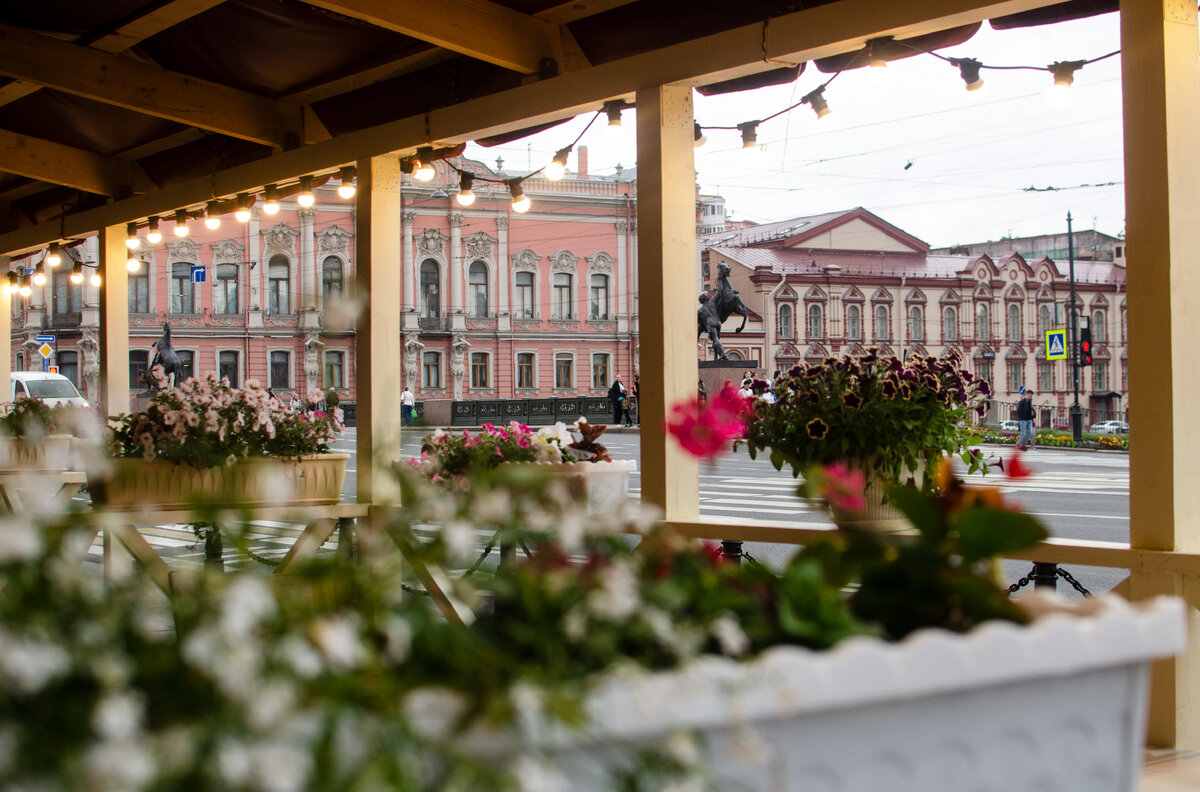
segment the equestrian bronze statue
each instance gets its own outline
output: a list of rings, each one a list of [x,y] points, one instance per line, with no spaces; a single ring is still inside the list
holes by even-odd
[[[711,299],[706,293],[699,296],[700,305],[698,312],[698,336],[707,332],[711,341],[715,360],[728,360],[720,339],[722,323],[731,315],[736,314],[742,315],[742,322],[733,332],[738,333],[742,332],[747,322],[749,310],[742,301],[737,291],[733,289],[728,277],[731,270],[727,263],[718,264],[718,287]]]

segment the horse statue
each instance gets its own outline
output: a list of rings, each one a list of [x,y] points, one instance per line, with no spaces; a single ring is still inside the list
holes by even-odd
[[[150,366],[151,372],[156,365],[162,367],[163,373],[172,388],[179,385],[183,382],[183,363],[171,344],[170,327],[169,322],[164,322],[162,336],[151,345],[157,350]]]
[[[728,277],[731,270],[727,264],[721,262],[718,266],[718,286],[715,294],[710,298],[706,293],[699,296],[700,307],[698,311],[698,337],[707,332],[712,343],[715,361],[728,359],[720,340],[722,323],[731,315],[736,314],[742,315],[742,322],[733,332],[738,333],[742,332],[747,322],[749,310],[742,301],[737,291],[733,289]]]

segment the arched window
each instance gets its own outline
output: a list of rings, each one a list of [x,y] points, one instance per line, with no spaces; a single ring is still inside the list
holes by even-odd
[[[341,261],[333,256],[328,256],[322,264],[322,293],[323,301],[332,298],[337,298],[342,295],[344,287],[343,274]]]
[[[1047,331],[1053,329],[1053,312],[1048,304],[1044,304],[1039,307],[1038,318],[1038,327],[1039,339],[1044,338]]]
[[[1009,302],[1006,312],[1007,316],[1007,339],[1012,342],[1018,342],[1022,340],[1021,321],[1021,309],[1019,304],[1014,302]]]
[[[887,306],[881,305],[875,307],[874,311],[875,323],[875,340],[888,340],[890,337],[890,326],[889,312]]]
[[[1101,310],[1096,310],[1092,313],[1091,324],[1091,330],[1093,343],[1102,343],[1106,342],[1106,323],[1105,312]]]
[[[488,313],[488,275],[487,266],[481,261],[473,261],[469,268],[468,275],[468,281],[467,314],[474,317],[486,317]]]
[[[942,328],[943,342],[946,343],[957,341],[957,312],[955,308],[951,307],[946,307],[943,312],[943,326]]]
[[[128,309],[130,313],[149,313],[150,309],[149,294],[150,279],[148,262],[144,261],[142,265],[137,272],[129,273],[127,282],[128,294]]]
[[[186,262],[175,262],[171,264],[170,297],[170,309],[172,313],[195,313],[194,297],[190,271],[190,265]]]
[[[431,318],[440,316],[439,296],[440,292],[439,283],[440,274],[437,262],[427,258],[420,266],[420,317]]]
[[[787,304],[779,306],[779,337],[783,339],[791,339],[794,337],[793,330],[793,320],[792,307]]]
[[[856,305],[851,305],[847,307],[846,318],[846,338],[852,340],[862,340],[862,335],[861,308]]]
[[[285,314],[290,313],[290,265],[286,256],[276,255],[271,258],[268,269],[268,314]]]
[[[813,304],[808,307],[808,337],[810,340],[821,339],[824,337],[823,332],[823,312],[822,307],[818,304]]]
[[[598,320],[607,320],[609,316],[609,279],[607,274],[591,274],[590,279],[589,312],[589,319]]]
[[[233,263],[223,263],[216,266],[216,282],[214,286],[214,299],[213,312],[217,314],[237,314],[239,309],[238,292],[238,266]]]
[[[917,341],[923,340],[924,323],[923,312],[920,306],[913,306],[909,308],[908,317],[908,335],[910,340]]]
[[[991,341],[990,328],[990,311],[987,303],[981,302],[976,305],[975,330],[975,339],[978,341]]]

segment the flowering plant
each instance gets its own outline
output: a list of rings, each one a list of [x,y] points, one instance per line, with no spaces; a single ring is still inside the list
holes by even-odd
[[[0,418],[0,434],[18,437],[40,437],[58,431],[64,408],[52,408],[39,399],[34,399],[22,394],[17,396],[13,402],[5,407]]]
[[[245,389],[233,389],[225,379],[218,379],[210,375],[206,380],[188,379],[181,386],[155,393],[145,411],[116,416],[110,447],[112,456],[167,460],[203,468],[234,464],[239,458],[265,456],[296,457],[303,455],[327,452],[334,439],[335,420],[323,412],[315,410],[296,413],[255,383],[249,383]]]
[[[472,434],[468,429],[453,433],[438,430],[424,438],[420,459],[414,463],[429,478],[438,480],[461,477],[475,471],[490,469],[503,463],[520,462],[552,463],[582,461],[611,461],[608,451],[595,439],[607,429],[604,424],[592,426],[583,418],[569,428],[561,422],[535,430],[514,420],[504,427],[484,424],[480,433]],[[580,433],[581,439],[576,441],[571,431]]]
[[[778,469],[788,463],[798,475],[813,465],[827,465],[840,461],[869,469],[883,481],[900,481],[923,462],[944,454],[957,454],[975,471],[983,467],[982,457],[971,449],[960,425],[974,411],[985,412],[984,400],[991,394],[989,385],[961,367],[961,356],[953,350],[943,358],[910,356],[907,360],[882,356],[874,348],[862,357],[827,358],[821,363],[796,366],[779,382],[775,405],[758,404],[756,416],[748,422],[747,446],[752,457],[769,448],[771,463]]]

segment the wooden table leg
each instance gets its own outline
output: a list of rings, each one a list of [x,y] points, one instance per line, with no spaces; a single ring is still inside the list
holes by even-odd
[[[308,524],[284,557],[275,568],[275,574],[283,573],[296,560],[307,560],[313,557],[318,549],[327,541],[337,526],[338,521],[332,518],[324,518]]]
[[[106,574],[109,570],[108,561],[110,556],[109,545],[112,537],[117,538],[127,551],[126,564],[130,556],[144,568],[158,586],[169,598],[172,594],[172,587],[170,579],[170,568],[147,541],[134,525],[119,524],[105,530],[105,546]],[[110,553],[115,557],[117,553]]]

